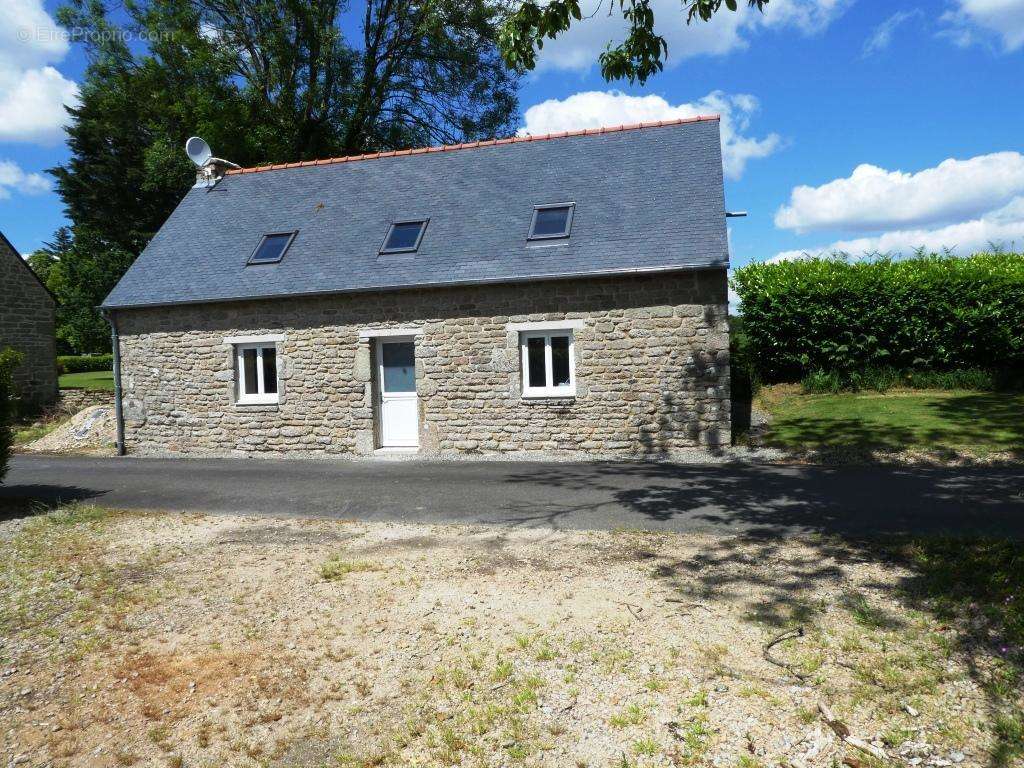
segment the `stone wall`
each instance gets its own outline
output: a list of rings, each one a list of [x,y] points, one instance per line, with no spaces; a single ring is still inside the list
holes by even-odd
[[[726,279],[724,269],[671,274],[239,302],[119,311],[127,446],[130,452],[232,455],[279,454],[368,454],[375,448],[372,340],[358,338],[361,329],[417,328],[416,365],[421,454],[458,453],[581,452],[597,455],[668,455],[682,448],[728,443],[730,436]],[[508,323],[578,319],[584,326],[575,331],[576,397],[525,401],[521,396],[519,335]],[[235,404],[234,352],[226,337],[284,334],[278,343],[280,404],[247,407]]]
[[[98,405],[114,406],[114,395],[111,391],[76,389],[62,389],[57,404],[59,410],[73,415],[86,408]]]
[[[40,404],[48,404],[55,400],[58,392],[55,339],[55,301],[4,238],[0,235],[0,348],[11,347],[25,354],[25,360],[14,372],[15,390],[24,401]]]

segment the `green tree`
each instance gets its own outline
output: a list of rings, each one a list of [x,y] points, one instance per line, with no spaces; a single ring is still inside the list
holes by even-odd
[[[52,266],[47,284],[58,299],[56,338],[62,350],[70,350],[77,354],[110,352],[110,327],[97,309],[135,259],[136,254],[119,245],[112,244],[92,231],[83,227],[77,229],[73,240]]]
[[[188,135],[201,134],[220,155],[245,166],[509,135],[518,115],[518,71],[506,65],[496,46],[502,10],[490,0],[369,0],[357,18],[350,13],[347,0],[128,0],[123,7],[124,27],[116,27],[102,0],[74,0],[57,14],[64,25],[79,30],[89,58],[78,107],[72,109],[68,137],[71,159],[52,171],[72,226],[73,246],[65,248],[51,286],[62,303],[62,335],[76,351],[93,351],[103,320],[83,303],[104,297],[100,287],[114,285],[194,181],[194,170],[181,148]],[[127,41],[146,40],[145,51]]]
[[[32,269],[44,284],[53,289],[50,283],[54,268],[60,260],[61,255],[69,250],[73,241],[71,230],[67,227],[60,227],[54,234],[52,241],[45,243],[43,248],[38,249],[27,258],[27,262]]]
[[[61,227],[55,234],[54,239],[28,257],[28,263],[58,299],[56,314],[58,352],[62,354],[70,352],[81,354],[109,351],[110,328],[96,309],[134,259],[134,254],[122,247],[111,244],[87,228],[79,227],[75,236],[68,227]]]
[[[655,16],[650,0],[598,0],[595,10],[584,19],[579,0],[525,0],[504,22],[499,39],[502,54],[510,67],[531,70],[535,68],[537,51],[542,48],[546,39],[554,39],[568,30],[573,24],[582,23],[603,10],[607,1],[609,14],[618,13],[626,21],[627,29],[624,39],[618,42],[610,41],[599,59],[602,75],[607,80],[626,79],[644,84],[649,77],[663,69],[663,62],[669,53],[666,39],[654,32]],[[681,0],[681,8],[685,10],[687,23],[710,21],[724,4],[729,11],[738,11],[738,0]],[[748,6],[762,11],[769,0],[746,0]]]

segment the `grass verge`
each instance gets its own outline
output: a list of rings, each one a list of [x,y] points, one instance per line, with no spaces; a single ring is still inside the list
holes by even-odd
[[[91,371],[86,372],[64,374],[59,377],[59,388],[64,389],[82,389],[91,390],[114,391],[113,371]]]
[[[836,450],[870,454],[915,451],[943,454],[963,454],[983,458],[996,453],[1024,457],[1024,393],[984,392],[965,390],[896,390],[884,393],[803,394],[796,385],[778,385],[764,388],[759,395],[758,404],[772,416],[770,431],[766,438],[767,444],[791,450],[816,452]]]

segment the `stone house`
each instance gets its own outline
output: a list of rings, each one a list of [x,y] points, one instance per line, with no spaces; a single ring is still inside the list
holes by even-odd
[[[5,236],[0,232],[0,327],[0,349],[11,347],[24,354],[24,362],[13,371],[15,392],[25,402],[36,405],[48,404],[56,399],[58,392],[58,380],[56,362],[55,321],[56,300]]]
[[[368,455],[390,451],[418,451],[421,455],[565,453],[660,457],[692,446],[726,444],[730,438],[726,220],[718,120],[717,116],[235,170],[215,159],[103,304],[118,334],[124,447],[141,454],[239,455]]]

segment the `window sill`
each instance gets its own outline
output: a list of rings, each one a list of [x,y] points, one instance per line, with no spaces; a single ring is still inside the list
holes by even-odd
[[[550,393],[522,393],[522,400],[525,402],[541,402],[539,403],[558,401],[576,401],[577,395],[575,391],[570,392]]]
[[[237,401],[232,404],[235,408],[247,410],[270,411],[276,411],[280,410],[280,402],[276,400],[274,401]]]

